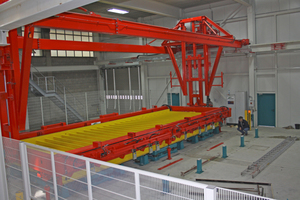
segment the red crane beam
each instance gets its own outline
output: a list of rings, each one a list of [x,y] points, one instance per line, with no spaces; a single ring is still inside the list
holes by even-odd
[[[117,35],[122,35],[138,37],[150,38],[154,38],[163,40],[174,41],[178,41],[192,43],[222,46],[230,47],[241,48],[244,42],[244,41],[235,40],[231,34],[229,37],[222,37],[215,35],[209,35],[185,31],[145,24],[140,23],[107,18],[94,14],[89,15],[73,13],[64,13],[33,23],[33,26],[37,27],[58,29],[73,30],[102,33]],[[204,15],[201,19],[208,19]]]
[[[142,45],[122,44],[111,43],[95,42],[91,42],[71,41],[63,40],[41,39],[33,39],[33,42],[32,49],[47,50],[64,50],[87,51],[110,52],[114,52],[137,53],[147,53],[162,54],[166,54],[168,53],[165,47],[159,46]],[[23,48],[24,37],[18,37],[18,48],[21,49]],[[10,43],[11,38],[8,38],[8,43]]]

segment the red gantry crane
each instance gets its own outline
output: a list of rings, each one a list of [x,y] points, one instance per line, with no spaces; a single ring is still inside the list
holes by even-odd
[[[119,164],[126,161],[150,153],[155,160],[158,152],[161,148],[167,148],[169,158],[172,145],[180,144],[176,148],[181,149],[182,140],[193,137],[196,143],[199,138],[203,140],[213,134],[209,129],[219,131],[220,125],[226,118],[231,116],[230,109],[224,107],[218,108],[209,107],[209,95],[215,78],[224,76],[215,76],[223,47],[239,48],[250,43],[248,39],[237,40],[230,34],[208,18],[204,16],[180,20],[173,29],[139,23],[101,17],[93,13],[85,14],[72,13],[66,12],[25,26],[24,37],[19,36],[16,29],[9,31],[8,41],[9,45],[0,47],[0,107],[1,127],[3,136],[25,141],[63,151]],[[65,50],[148,53],[163,54],[169,54],[176,73],[176,78],[171,76],[171,80],[178,79],[183,95],[189,95],[189,106],[165,106],[148,109],[144,108],[140,111],[120,115],[116,113],[101,116],[97,119],[67,125],[64,123],[42,126],[40,131],[24,132],[25,128],[32,49],[45,50]],[[35,27],[89,32],[150,38],[163,40],[161,46],[137,45],[43,39],[33,39]],[[29,163],[39,163],[39,167],[34,168],[35,173],[45,181],[51,178],[51,166],[45,152],[41,152],[29,148],[28,151],[34,151],[33,155],[41,155],[28,157]],[[68,157],[60,155],[55,155],[57,160],[61,163],[69,163],[71,167],[58,166],[56,171],[61,174],[58,181],[61,186],[69,182],[63,176],[70,176],[78,170],[74,166],[83,164]],[[218,48],[215,60],[211,67],[210,48]],[[174,54],[181,52],[182,62],[182,70],[180,70]],[[18,156],[18,152],[9,152],[12,158]],[[22,61],[19,60],[19,49],[22,49]],[[206,103],[203,101],[204,96],[208,97]],[[198,88],[193,88],[196,82]],[[220,86],[224,85],[222,79]]]
[[[19,36],[16,29],[9,31],[8,46],[0,47],[0,94],[1,125],[3,136],[9,137],[20,140],[78,128],[88,126],[95,122],[107,122],[159,111],[169,109],[165,106],[149,109],[144,108],[140,111],[121,115],[115,113],[102,116],[98,119],[68,125],[62,123],[40,127],[40,131],[24,132],[25,128],[27,105],[32,49],[45,50],[67,50],[146,53],[169,54],[176,73],[176,78],[171,76],[171,80],[178,79],[183,95],[189,95],[188,107],[182,107],[170,106],[171,110],[181,112],[198,112],[198,114],[166,124],[158,124],[149,129],[138,132],[130,132],[125,136],[105,141],[90,141],[91,145],[83,145],[79,148],[67,149],[66,151],[108,161],[115,158],[122,157],[137,149],[142,150],[147,146],[164,142],[169,145],[182,136],[195,132],[215,123],[220,122],[231,115],[229,108],[208,108],[210,103],[209,96],[215,78],[222,78],[220,86],[223,86],[223,74],[216,76],[217,67],[224,47],[240,48],[249,44],[249,39],[237,40],[230,34],[207,17],[203,16],[180,20],[173,29],[127,21],[102,17],[92,12],[88,14],[82,14],[66,12],[25,26],[24,37]],[[163,40],[161,46],[139,45],[58,40],[46,39],[33,39],[34,27],[90,32],[150,38]],[[217,54],[211,70],[210,48],[218,48]],[[182,72],[180,71],[174,55],[181,51],[182,63]],[[19,61],[19,49],[22,49],[22,62]],[[45,145],[51,142],[55,143],[55,139],[46,141]],[[198,93],[193,86],[197,83]],[[205,104],[203,100],[204,96],[208,97]],[[197,72],[197,76],[194,75],[193,70]],[[137,141],[135,143],[129,142],[133,140]],[[189,56],[187,52],[192,52]]]

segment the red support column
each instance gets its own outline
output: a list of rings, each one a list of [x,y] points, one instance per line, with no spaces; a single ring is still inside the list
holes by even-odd
[[[202,61],[200,58],[198,61],[198,70],[199,86],[199,98],[198,105],[201,105],[199,106],[203,105],[203,82],[202,78],[203,80],[202,69]]]
[[[181,75],[181,73],[178,66],[173,52],[171,48],[172,47],[166,46],[167,52],[168,50],[169,55],[174,67],[177,77],[178,80],[182,90],[183,94],[183,95],[187,95],[186,87],[184,87],[184,85]],[[172,81],[172,77],[170,77],[171,82]]]
[[[6,102],[7,96],[6,90],[5,88],[5,84],[4,79],[5,81],[4,75],[4,71],[0,71],[0,107],[1,125],[2,135],[6,137],[9,137],[9,131],[5,130],[4,128],[4,124],[8,124],[7,106]]]
[[[218,49],[218,50],[215,60],[214,64],[210,78],[208,85],[208,94],[210,93],[212,85],[213,85],[213,83],[215,76],[218,66],[222,52],[223,48],[221,45]],[[221,81],[223,82],[222,79]]]
[[[187,61],[188,65],[187,70],[188,68],[188,75],[189,91],[189,104],[190,106],[194,105],[193,100],[193,93],[194,95],[193,88],[193,83],[192,78],[193,80],[192,67],[192,61],[190,60],[191,58],[191,56],[189,56],[189,60]]]
[[[182,58],[182,72],[183,76],[182,77],[185,90],[187,87],[187,74],[186,70],[187,66],[186,61],[186,42],[181,42]],[[181,29],[182,31],[186,31],[186,28],[183,22],[181,25]]]
[[[14,73],[10,70],[6,70],[8,71],[5,71],[6,78],[6,82],[7,94],[8,95],[7,99],[8,103],[9,121],[9,126],[11,134],[11,136],[10,137],[14,139],[20,139],[19,136],[19,129],[17,117],[16,100],[14,94],[14,82],[12,73]]]
[[[25,26],[24,35],[24,40],[22,58],[21,77],[20,86],[20,99],[22,99],[22,101],[20,101],[19,110],[19,114],[20,130],[25,130],[26,118],[27,107],[28,95],[29,81],[30,75],[31,59],[32,47],[34,31],[34,27],[30,25],[26,25],[28,26]]]
[[[209,73],[209,50],[208,45],[203,45],[204,61],[204,70],[205,86],[205,96],[209,96],[208,89]]]
[[[50,200],[51,199],[50,196],[50,186],[46,185],[44,188],[46,195],[46,200]]]
[[[20,93],[20,68],[19,53],[18,42],[18,38],[17,29],[16,29],[9,31],[10,45],[10,52],[12,64],[13,69],[14,73],[13,73],[15,85],[14,87],[15,89],[15,93],[16,105],[19,105],[20,99],[19,97]],[[18,107],[17,109],[19,109]]]

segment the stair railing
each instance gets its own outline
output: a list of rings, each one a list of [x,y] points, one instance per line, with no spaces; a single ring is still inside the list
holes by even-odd
[[[31,65],[31,68],[35,70],[35,72],[31,71],[31,79],[38,84],[39,87],[43,89],[46,93],[55,93],[59,96],[60,96],[64,101],[66,96],[66,103],[75,109],[81,116],[85,116],[86,106],[80,101],[66,88],[64,84],[59,81],[55,76],[46,76],[41,73],[38,69]]]

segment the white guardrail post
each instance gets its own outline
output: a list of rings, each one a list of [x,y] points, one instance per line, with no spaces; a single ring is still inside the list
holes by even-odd
[[[88,194],[89,200],[93,200],[92,185],[91,176],[90,165],[90,161],[86,160],[86,174],[87,178]]]
[[[204,190],[204,200],[216,200],[216,186],[210,185],[208,185]]]
[[[138,172],[134,172],[135,178],[135,186],[136,200],[140,200],[141,199],[140,188],[140,184],[139,173]]]
[[[58,200],[58,193],[57,184],[56,175],[55,160],[54,154],[51,150],[51,162],[52,170],[53,182],[53,186],[54,190],[55,200]]]
[[[2,137],[2,132],[0,127],[0,199],[9,199],[8,192],[8,187],[7,183],[6,174],[5,161],[3,144]]]
[[[27,150],[26,144],[22,142],[20,142],[19,145],[20,157],[22,169],[22,173],[24,189],[24,199],[27,200],[31,200],[31,187],[29,173],[28,163]]]

